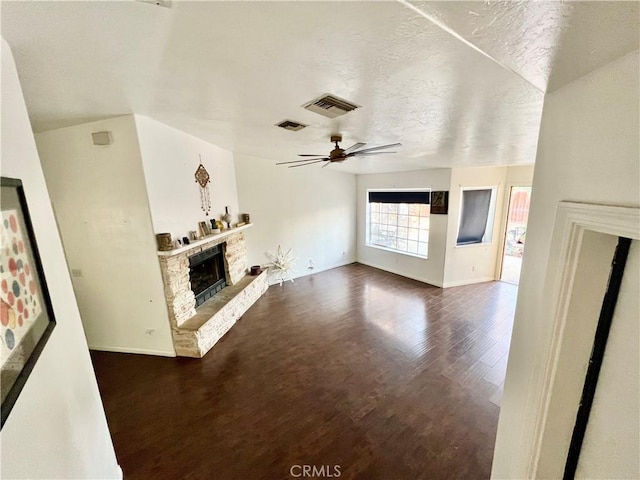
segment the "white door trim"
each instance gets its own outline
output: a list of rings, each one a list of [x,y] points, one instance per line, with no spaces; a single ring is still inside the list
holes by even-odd
[[[540,462],[548,460],[540,457],[544,443],[555,442],[553,435],[545,435],[550,419],[548,418],[552,403],[564,386],[556,382],[558,375],[558,365],[562,350],[563,340],[570,337],[571,332],[565,331],[568,310],[584,233],[590,231],[640,240],[640,207],[631,207],[585,204],[569,202],[559,202],[551,245],[551,256],[557,251],[559,256],[558,269],[548,273],[544,288],[547,297],[554,306],[552,311],[553,321],[550,350],[546,361],[541,391],[537,399],[534,438],[534,446],[528,467],[527,478],[539,478]],[[552,466],[551,470],[563,472],[564,464]],[[557,456],[566,460],[566,454]],[[549,471],[549,466],[545,465],[544,471]],[[562,448],[560,441],[557,448]]]

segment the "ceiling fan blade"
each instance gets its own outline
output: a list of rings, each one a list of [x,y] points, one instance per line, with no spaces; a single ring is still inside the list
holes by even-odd
[[[321,157],[324,155],[320,154],[300,154],[297,156],[306,157]]]
[[[344,151],[345,154],[352,152],[360,148],[365,145],[366,145],[366,143],[362,143],[360,142],[353,145],[345,150]]]
[[[351,152],[354,153],[358,153],[358,154],[362,153],[375,151],[383,149],[390,148],[398,146],[401,146],[401,143],[395,143],[393,144],[386,145],[375,147],[373,147],[357,151],[358,152]]]
[[[378,155],[387,154],[394,154],[398,152],[392,151],[388,152],[351,152],[353,153],[347,155],[347,157],[364,156]]]
[[[321,157],[319,158],[313,158],[297,160],[292,161],[282,162],[276,163],[276,165],[289,164],[293,163],[306,162],[310,162],[316,160],[320,160],[325,161],[323,160],[328,160],[328,157]]]
[[[314,164],[315,163],[320,163],[324,161],[327,161],[328,159],[326,160],[319,160],[311,161],[311,162],[298,165],[291,165],[287,168],[292,168],[305,166]]]
[[[327,163],[320,168],[324,168],[331,164],[333,162],[329,162]]]

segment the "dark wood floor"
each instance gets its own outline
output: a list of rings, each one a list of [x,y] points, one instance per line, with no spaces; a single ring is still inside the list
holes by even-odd
[[[489,479],[507,353],[517,288],[513,285],[496,282],[443,290],[365,266],[355,264],[285,283],[283,287],[273,286],[202,360],[91,352],[118,459],[126,479],[220,479],[224,480],[287,479],[303,473],[302,467],[290,470],[293,465],[323,467],[335,477],[337,464],[341,479]]]

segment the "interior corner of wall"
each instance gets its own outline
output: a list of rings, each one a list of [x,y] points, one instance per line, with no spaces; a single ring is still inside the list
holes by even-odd
[[[136,113],[131,114],[131,115],[136,126],[137,127],[140,123],[145,121],[150,120],[150,117],[137,113]]]

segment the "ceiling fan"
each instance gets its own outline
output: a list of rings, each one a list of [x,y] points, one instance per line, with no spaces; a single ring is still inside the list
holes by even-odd
[[[382,154],[397,153],[395,152],[382,152],[379,150],[400,146],[402,145],[398,143],[358,150],[367,143],[357,143],[346,149],[340,148],[339,143],[343,140],[340,134],[330,136],[331,142],[335,144],[335,148],[327,156],[308,154],[300,154],[301,157],[315,157],[291,161],[277,163],[276,165],[291,164],[288,168],[300,167],[317,163],[326,162],[322,169],[332,163],[337,163],[342,162],[348,158],[358,156],[365,156]]]

